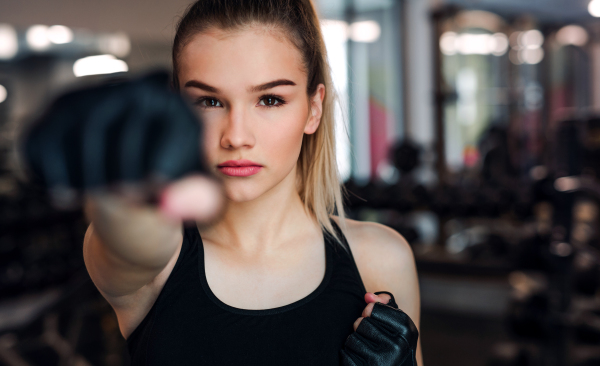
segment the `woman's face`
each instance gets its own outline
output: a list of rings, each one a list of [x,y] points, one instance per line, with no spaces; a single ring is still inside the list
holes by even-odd
[[[210,168],[223,180],[227,197],[234,202],[250,201],[259,197],[284,182],[295,184],[296,167],[304,134],[311,134],[316,131],[321,117],[324,86],[320,85],[314,96],[307,96],[307,75],[304,69],[300,52],[284,37],[267,28],[256,27],[241,31],[223,31],[215,29],[198,34],[182,50],[179,60],[179,78],[182,94],[188,97],[202,118],[205,128],[205,150]]]

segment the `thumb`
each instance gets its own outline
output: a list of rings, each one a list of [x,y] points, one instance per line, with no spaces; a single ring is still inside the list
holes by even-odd
[[[391,298],[389,295],[385,294],[376,295],[373,293],[369,292],[365,294],[365,300],[368,304],[369,303],[379,302],[383,304],[387,304]]]
[[[173,218],[187,220],[194,220],[204,222],[214,219],[220,212],[224,204],[224,196],[221,188],[216,181],[200,175],[194,175],[179,180],[166,187],[161,193],[159,207],[161,211],[168,216]]]

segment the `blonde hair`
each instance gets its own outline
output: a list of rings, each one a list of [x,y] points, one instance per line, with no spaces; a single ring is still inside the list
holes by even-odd
[[[213,27],[226,30],[243,28],[257,23],[277,27],[283,30],[289,39],[301,53],[308,78],[307,87],[307,96],[314,96],[320,83],[326,87],[321,120],[315,134],[304,135],[298,162],[298,171],[297,188],[306,210],[314,216],[322,228],[341,243],[340,237],[331,222],[331,215],[337,213],[340,219],[341,226],[345,227],[345,218],[341,182],[336,159],[335,125],[334,112],[336,97],[324,42],[315,8],[311,0],[199,0],[189,6],[178,24],[173,46],[172,58],[173,64],[173,87],[177,92],[180,87],[178,77],[178,56],[195,35]]]

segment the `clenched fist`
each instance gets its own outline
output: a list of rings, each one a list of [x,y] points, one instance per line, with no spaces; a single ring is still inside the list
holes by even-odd
[[[206,203],[218,191],[206,177],[209,173],[205,166],[201,138],[202,129],[198,117],[179,95],[170,91],[168,87],[168,73],[157,72],[135,80],[92,87],[66,94],[57,99],[29,130],[22,142],[22,153],[31,177],[48,190],[57,205],[72,206],[72,201],[80,202],[82,193],[115,191],[121,196],[134,196],[143,202],[160,202],[165,211],[179,217],[201,217],[203,213],[190,211],[216,211]]]
[[[369,302],[362,315],[354,324],[355,332],[348,337],[340,356],[342,366],[417,366],[416,357],[416,352],[418,336],[418,331],[415,325],[408,315],[399,309],[392,294],[388,292],[378,292],[374,294],[366,294],[365,299]]]

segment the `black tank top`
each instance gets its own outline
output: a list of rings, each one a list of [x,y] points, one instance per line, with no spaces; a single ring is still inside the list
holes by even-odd
[[[234,308],[222,302],[212,293],[205,276],[203,244],[197,227],[184,227],[184,237],[181,251],[176,264],[151,310],[127,340],[132,366],[201,365],[222,366],[258,365],[315,366],[322,365],[339,366],[339,352],[348,336],[353,332],[353,324],[365,307],[364,295],[366,291],[346,240],[338,226],[332,222],[348,251],[344,250],[333,238],[324,231],[326,258],[326,268],[324,278],[318,287],[305,298],[284,306],[265,310],[251,310]]]

